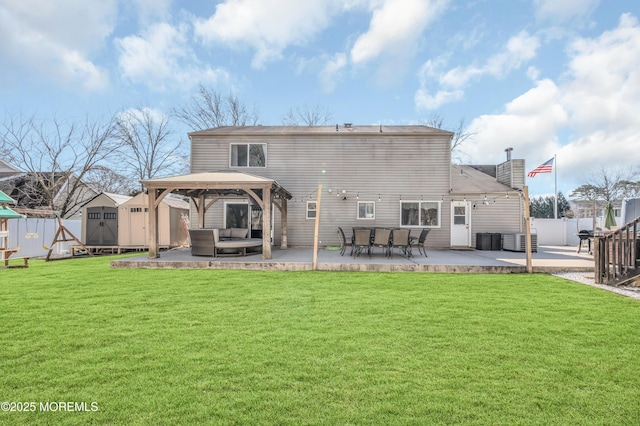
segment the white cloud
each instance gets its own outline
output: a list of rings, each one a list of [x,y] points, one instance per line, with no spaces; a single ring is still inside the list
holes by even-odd
[[[640,61],[640,27],[636,18],[628,14],[623,14],[620,19],[619,26],[614,30],[605,32],[597,39],[578,39],[570,47],[571,60],[569,66],[565,100],[571,108],[573,117],[578,125],[587,129],[604,128],[611,130],[623,127],[638,125],[637,115],[640,105],[640,72],[638,68]]]
[[[471,132],[475,133],[474,142],[463,148],[465,152],[475,163],[496,162],[507,146],[513,147],[516,158],[533,157],[535,158],[556,152],[558,146],[557,135],[558,130],[568,124],[568,114],[560,102],[560,90],[551,80],[546,79],[537,82],[536,86],[506,105],[504,113],[492,115],[483,115],[473,120],[469,127]]]
[[[216,12],[207,19],[195,19],[194,26],[196,36],[208,45],[225,44],[234,47],[251,46],[256,52],[252,63],[255,68],[261,68],[269,61],[280,58],[284,49],[290,45],[303,45],[315,35],[329,25],[331,16],[341,11],[340,2],[336,0],[308,0],[304,1],[294,0],[226,0],[216,6]]]
[[[583,182],[585,178],[605,165],[614,165],[618,167],[636,167],[640,162],[640,151],[637,144],[640,139],[640,123],[637,119],[637,113],[640,109],[640,73],[637,66],[640,61],[640,26],[636,18],[628,14],[623,14],[617,27],[594,38],[580,38],[570,45],[567,69],[559,84],[547,79],[537,82],[536,86],[506,105],[503,113],[478,117],[469,126],[476,133],[475,142],[463,148],[474,162],[495,161],[506,146],[514,147],[514,158],[526,158],[529,170],[556,153],[564,182],[577,186]]]
[[[409,46],[414,46],[417,39],[429,23],[439,15],[446,7],[448,0],[384,0],[373,12],[368,31],[358,38],[351,49],[350,56],[353,63],[358,64],[372,60],[384,53],[395,56],[394,52],[403,51]]]
[[[600,2],[600,0],[535,0],[534,4],[536,16],[540,19],[549,20],[559,22],[564,22],[576,17],[582,17],[586,16],[592,12]]]
[[[337,80],[339,80],[342,75],[343,71],[347,64],[347,56],[343,53],[339,53],[326,60],[325,64],[320,73],[320,80],[325,92],[333,92],[337,84]]]
[[[435,109],[445,104],[462,99],[464,94],[463,88],[472,80],[488,75],[497,78],[502,78],[512,71],[521,67],[527,62],[534,58],[540,46],[540,40],[535,36],[529,35],[526,31],[522,31],[507,42],[503,50],[490,57],[481,65],[460,66],[443,72],[447,59],[443,57],[426,61],[419,72],[420,86],[415,95],[415,104],[418,109]],[[435,90],[430,90],[429,86],[435,81],[440,86]],[[428,94],[436,92],[435,96]]]
[[[465,67],[457,67],[447,72],[439,78],[440,83],[448,87],[461,88],[467,84],[471,79],[486,75],[490,75],[496,77],[503,77],[515,69],[519,68],[526,62],[534,58],[540,45],[540,41],[537,37],[529,35],[526,31],[522,31],[517,35],[511,38],[507,43],[504,50],[492,56],[481,66],[477,66],[473,65]]]
[[[60,83],[69,85],[78,84],[86,90],[100,90],[105,88],[108,83],[108,73],[90,60],[90,53],[102,47],[112,32],[116,22],[117,0],[107,0],[95,3],[82,0],[53,0],[45,2],[34,0],[5,0],[0,6],[0,54],[3,66],[10,66],[20,69],[32,68]]]
[[[187,89],[201,82],[215,83],[222,79],[227,79],[228,75],[224,70],[201,66],[188,44],[188,37],[186,24],[175,27],[166,23],[158,23],[151,26],[140,34],[114,40],[121,55],[118,62],[123,77],[131,81],[144,84],[154,90],[161,91],[171,88],[179,87]]]
[[[440,90],[434,95],[429,94],[425,89],[419,89],[416,93],[414,99],[417,108],[427,110],[434,110],[445,104],[457,101],[463,98],[464,94],[463,90],[454,90],[450,91],[444,90]]]
[[[136,10],[140,20],[144,24],[149,24],[157,19],[162,21],[169,19],[171,5],[173,0],[129,0],[131,6],[133,6]]]

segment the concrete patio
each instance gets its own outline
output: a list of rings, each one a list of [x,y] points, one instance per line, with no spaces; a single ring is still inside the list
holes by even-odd
[[[414,256],[409,258],[396,251],[392,258],[387,258],[381,249],[375,249],[370,259],[365,253],[356,258],[349,255],[349,250],[341,257],[339,250],[320,248],[318,252],[316,270],[328,271],[432,272],[461,273],[526,273],[526,254],[522,252],[496,251],[427,249],[428,258],[421,255],[414,248]],[[271,270],[302,271],[313,270],[313,248],[291,248],[283,250],[273,247],[271,260],[262,260],[260,253],[243,256],[210,257],[192,256],[189,248],[175,249],[161,252],[159,258],[150,259],[146,254],[112,261],[111,268],[159,268],[172,269],[183,268],[216,269]],[[593,272],[594,266],[593,256],[585,252],[576,253],[576,246],[541,246],[532,256],[533,271],[539,273],[574,272]]]

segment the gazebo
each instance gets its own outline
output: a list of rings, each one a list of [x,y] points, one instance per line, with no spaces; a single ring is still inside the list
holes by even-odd
[[[281,249],[287,249],[286,227],[287,223],[287,200],[292,198],[291,194],[278,184],[275,180],[235,171],[218,171],[214,172],[197,173],[163,178],[141,180],[142,185],[148,190],[149,216],[149,258],[160,258],[158,247],[158,207],[163,199],[169,194],[173,193],[189,197],[193,202],[198,214],[198,228],[205,228],[205,213],[214,203],[226,197],[248,197],[263,210],[263,234],[262,259],[271,259],[271,206],[275,205],[279,210],[281,215]]]

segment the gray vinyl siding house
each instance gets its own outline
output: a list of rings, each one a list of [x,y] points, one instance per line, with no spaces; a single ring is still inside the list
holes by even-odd
[[[473,246],[475,232],[522,232],[522,203],[518,192],[520,181],[510,170],[498,179],[495,167],[491,175],[466,166],[452,166],[450,148],[452,133],[424,126],[275,126],[223,127],[189,133],[191,148],[191,173],[234,170],[275,180],[293,196],[287,207],[287,236],[290,247],[313,246],[315,226],[315,209],[319,200],[319,241],[322,246],[339,244],[337,227],[342,227],[349,235],[353,226],[408,227],[414,229],[411,235],[417,235],[425,227],[432,229],[426,242],[429,247]],[[217,202],[206,212],[205,227],[218,228],[229,227],[228,216],[233,209],[230,205],[246,202],[234,197],[222,202]],[[452,206],[465,205],[467,239],[452,239],[452,222],[460,223],[462,219],[453,217]],[[279,244],[280,228],[279,210],[274,208],[274,244]],[[492,204],[473,207],[473,202],[483,201],[485,196],[490,197]],[[197,227],[197,213],[192,207],[191,216],[192,226]],[[464,179],[456,179],[460,168],[468,169]],[[518,167],[502,164],[501,169]],[[252,150],[257,151],[257,157],[252,158]],[[258,225],[259,220],[248,220]],[[320,184],[323,192],[318,194]]]

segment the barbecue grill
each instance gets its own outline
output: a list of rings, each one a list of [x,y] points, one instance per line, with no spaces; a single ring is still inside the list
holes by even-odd
[[[579,237],[580,241],[578,247],[577,253],[580,253],[583,243],[586,239],[588,246],[588,254],[592,254],[591,246],[591,242],[594,235],[594,231],[592,230],[580,230],[577,235]]]

